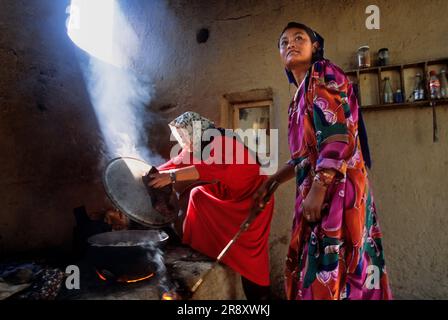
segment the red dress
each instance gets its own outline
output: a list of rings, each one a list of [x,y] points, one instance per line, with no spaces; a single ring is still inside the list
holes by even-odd
[[[205,163],[207,160],[192,164],[193,157],[191,152],[183,151],[176,157],[157,168],[161,171],[189,166],[194,164],[199,174],[199,180],[213,182],[211,183],[193,188],[191,192],[184,224],[183,243],[187,244],[196,250],[210,257],[215,258],[239,230],[241,224],[247,217],[253,204],[252,198],[254,193],[268,177],[260,173],[260,168],[246,147],[234,138],[224,136],[214,140],[210,145],[212,149],[211,154],[212,159],[221,159],[223,163]],[[269,249],[268,242],[274,203],[273,198],[253,222],[247,231],[243,232],[221,261],[249,280],[259,285],[266,286],[270,284],[269,271]],[[244,161],[237,161],[237,150],[244,154]],[[224,163],[224,159],[234,159],[230,164]],[[186,165],[184,160],[191,160]],[[233,148],[223,148],[227,145]]]

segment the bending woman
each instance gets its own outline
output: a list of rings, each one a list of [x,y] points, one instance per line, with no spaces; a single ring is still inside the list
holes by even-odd
[[[181,230],[183,243],[210,257],[215,258],[238,231],[242,222],[247,218],[253,205],[253,195],[268,177],[260,174],[260,166],[246,147],[234,137],[226,136],[223,129],[216,128],[211,121],[193,112],[186,112],[171,122],[169,126],[182,148],[180,154],[158,168],[160,172],[153,175],[149,185],[155,188],[186,181],[205,181],[209,183],[192,188],[190,193]],[[268,240],[274,202],[272,198],[259,215],[235,243],[224,257],[223,262],[242,276],[243,287],[248,299],[267,299],[269,295],[269,254]],[[220,132],[209,143],[202,141],[203,133],[210,129]],[[203,155],[210,155],[205,159],[201,159]]]
[[[320,35],[305,25],[293,22],[288,24],[282,32],[279,41],[280,57],[286,69],[289,80],[299,88],[289,107],[288,139],[291,159],[285,166],[267,180],[255,195],[256,201],[262,197],[271,183],[281,183],[296,177],[295,213],[292,225],[292,235],[287,256],[285,275],[286,294],[288,299],[392,299],[383,255],[382,236],[378,222],[378,218],[367,176],[365,161],[368,149],[360,140],[358,133],[358,122],[360,115],[356,96],[347,77],[341,69],[323,57],[324,41]]]

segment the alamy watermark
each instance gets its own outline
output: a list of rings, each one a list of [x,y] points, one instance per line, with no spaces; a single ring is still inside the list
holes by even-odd
[[[80,290],[80,270],[78,266],[74,265],[67,266],[65,271],[66,275],[65,286],[68,290]],[[379,290],[380,288],[380,270],[378,266],[372,265],[368,265],[366,272],[367,275],[364,283],[364,287],[368,289],[372,289]]]
[[[78,266],[74,265],[69,265],[68,267],[67,265],[65,272],[67,277],[66,278],[65,285],[68,290],[72,290],[75,289],[79,290],[80,288],[80,270]]]
[[[170,154],[170,159],[177,158],[179,164],[198,164],[202,163],[209,164],[260,164],[260,174],[265,175],[272,175],[277,171],[279,162],[278,155],[278,129],[245,129],[247,130],[238,129],[234,130],[230,129],[224,129],[224,136],[231,139],[220,139],[223,135],[222,131],[214,128],[202,130],[200,121],[193,121],[193,133],[178,134],[171,132],[170,141],[178,141],[179,143],[172,147]],[[180,151],[184,147],[188,147],[195,157],[190,157],[176,158]],[[182,141],[182,136],[188,136],[193,140]],[[241,143],[234,143],[235,139]]]
[[[375,30],[373,29],[379,30],[380,28],[380,10],[378,6],[376,5],[370,5],[366,7],[365,13],[370,15],[366,18],[365,24],[366,28],[370,30]]]

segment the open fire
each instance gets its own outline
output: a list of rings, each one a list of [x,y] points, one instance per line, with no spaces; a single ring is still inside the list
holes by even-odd
[[[182,300],[182,297],[176,292],[172,290],[170,291],[164,292],[162,295],[161,300]]]
[[[175,289],[171,289],[171,290],[166,291],[162,294],[161,299],[162,300],[182,300],[182,296]],[[121,277],[115,280],[113,280],[119,283],[134,283],[143,281],[151,278],[156,274],[152,273],[148,275],[140,278],[134,279],[129,279],[126,277]],[[95,270],[96,274],[97,274],[98,278],[105,282],[110,280],[104,274],[97,270]]]
[[[119,277],[119,278],[115,280],[116,282],[123,283],[134,283],[146,280],[152,278],[154,275],[154,273],[151,273],[147,275],[139,278],[131,279],[130,279],[126,276]],[[97,270],[95,270],[100,280],[101,279],[103,281],[108,281],[112,279],[109,279],[102,273]]]

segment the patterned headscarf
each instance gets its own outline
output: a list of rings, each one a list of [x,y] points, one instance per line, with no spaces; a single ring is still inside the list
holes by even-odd
[[[178,141],[181,146],[185,147],[188,142],[193,142],[193,150],[197,151],[201,149],[201,143],[202,135],[205,130],[215,128],[215,126],[213,122],[197,113],[196,112],[188,111],[179,116],[169,123],[169,126],[173,134]]]
[[[324,38],[318,33],[307,26],[301,23],[295,22],[289,22],[285,28],[281,31],[280,38],[286,30],[293,28],[297,28],[305,31],[309,36],[312,43],[318,42],[319,45],[316,51],[312,56],[312,63],[324,59]],[[285,69],[289,82],[294,84],[298,86],[292,72],[287,69]],[[280,45],[278,42],[278,46]]]

